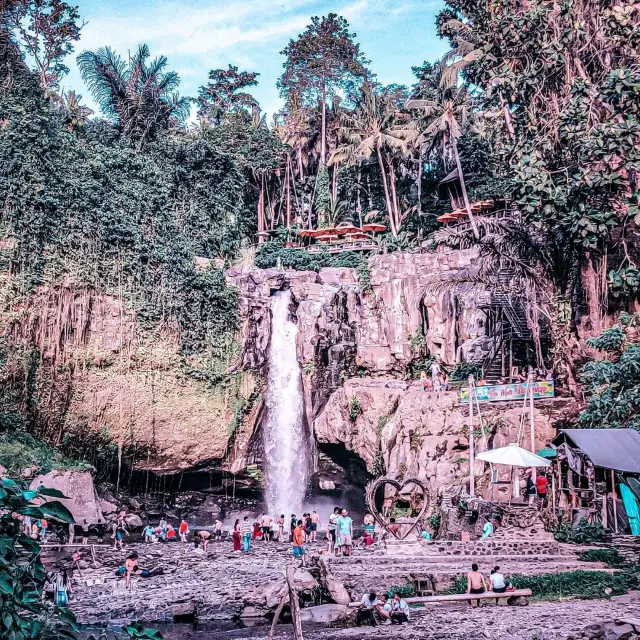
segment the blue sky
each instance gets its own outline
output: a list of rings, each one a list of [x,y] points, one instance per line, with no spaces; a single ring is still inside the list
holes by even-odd
[[[312,15],[341,14],[348,19],[366,57],[371,60],[371,67],[382,83],[413,83],[411,68],[425,60],[433,61],[445,53],[447,45],[435,34],[435,17],[445,0],[345,0],[341,2],[305,0],[208,0],[122,0],[118,2],[103,0],[75,0],[86,23],[75,52],[68,60],[70,74],[62,81],[65,89],[74,88],[82,94],[87,105],[95,106],[75,67],[75,55],[85,49],[94,50],[107,44],[123,56],[143,42],[149,45],[152,56],[163,54],[168,57],[170,69],[178,71],[181,78],[180,94],[195,96],[200,85],[205,83],[209,70],[233,64],[244,70],[260,72],[259,85],[252,90],[264,110],[271,114],[282,106],[275,83],[282,72],[283,57],[279,53],[289,41],[303,31]]]

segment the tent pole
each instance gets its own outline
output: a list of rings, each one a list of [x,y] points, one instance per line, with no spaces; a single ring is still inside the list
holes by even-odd
[[[531,452],[535,454],[535,435],[534,412],[534,398],[533,379],[533,375],[530,371],[528,378],[527,392],[531,393],[530,394],[530,430],[531,448]],[[532,479],[535,484],[537,475],[535,466],[532,469]]]
[[[613,507],[614,527],[615,533],[618,533],[617,505],[617,497],[615,483],[615,473],[613,469],[611,471],[612,494],[613,502]]]
[[[474,454],[473,418],[473,403],[474,379],[471,375],[468,377],[469,391],[469,448],[470,470],[470,475],[469,492],[471,497],[475,497],[475,484],[474,469],[475,465]]]

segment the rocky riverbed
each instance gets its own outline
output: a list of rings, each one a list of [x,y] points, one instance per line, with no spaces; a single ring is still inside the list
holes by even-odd
[[[257,543],[250,554],[233,554],[230,542],[213,542],[206,553],[181,543],[128,545],[123,552],[104,546],[95,548],[95,561],[88,547],[80,548],[80,558],[75,560],[74,585],[71,607],[82,624],[115,626],[134,619],[146,621],[150,625],[163,624],[166,640],[221,640],[225,638],[267,638],[269,628],[265,626],[284,592],[284,571],[290,560],[289,544]],[[486,605],[477,611],[466,605],[430,605],[427,609],[415,608],[411,625],[404,627],[380,627],[375,630],[354,628],[354,621],[338,622],[340,629],[326,624],[333,616],[322,619],[323,625],[313,625],[315,605],[332,601],[325,568],[317,557],[311,558],[309,570],[297,570],[296,582],[301,594],[309,637],[320,640],[345,639],[385,638],[470,639],[479,638],[510,639],[563,639],[576,636],[585,625],[637,615],[640,610],[640,594],[634,593],[605,600],[544,603],[531,602],[527,607]],[[432,574],[437,584],[466,572],[469,558],[422,555],[390,556],[382,550],[358,550],[352,558],[330,559],[327,564],[330,577],[348,588],[352,599],[360,598],[362,591],[374,587],[380,591],[407,583],[413,574]],[[564,548],[563,554],[552,558],[522,557],[500,558],[507,572],[529,574],[577,568],[575,557]],[[125,589],[124,580],[115,576],[114,571],[134,549],[139,555],[139,566],[151,569],[161,569],[163,573],[147,578],[135,578],[131,590]],[[72,550],[64,549],[59,553],[49,549],[44,559],[49,565],[70,563]],[[183,619],[198,619],[200,629],[172,624]],[[290,638],[290,629],[286,624],[278,627],[278,638]],[[473,560],[488,567],[496,558],[475,556]],[[578,563],[580,568],[603,569],[598,563]]]
[[[594,640],[638,640],[640,633],[630,632],[628,626],[615,626],[614,620],[637,617],[640,607],[640,592],[633,592],[627,595],[614,597],[609,600],[532,603],[524,607],[486,605],[479,609],[473,609],[467,605],[432,605],[425,609],[414,609],[411,624],[403,626],[329,628],[316,625],[305,625],[303,629],[306,640],[369,640],[373,638],[384,640],[572,640],[587,638]],[[238,640],[243,639],[268,640],[269,626],[230,630],[217,630],[207,626],[197,629],[183,625],[162,627],[165,640]],[[291,625],[278,625],[274,638],[284,640],[293,638]]]

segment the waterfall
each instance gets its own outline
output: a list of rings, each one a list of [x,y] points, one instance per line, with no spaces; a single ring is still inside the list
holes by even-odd
[[[309,474],[309,444],[303,417],[303,398],[300,366],[296,354],[297,325],[289,319],[290,291],[276,292],[271,301],[272,315],[268,381],[266,397],[267,414],[263,429],[266,481],[266,500],[269,513],[275,516],[283,514],[287,517],[293,513],[300,516]]]

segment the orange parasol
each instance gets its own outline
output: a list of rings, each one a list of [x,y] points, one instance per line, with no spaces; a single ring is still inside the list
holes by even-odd
[[[367,223],[362,226],[362,231],[369,232],[381,232],[386,230],[387,226],[382,224],[376,223]]]

